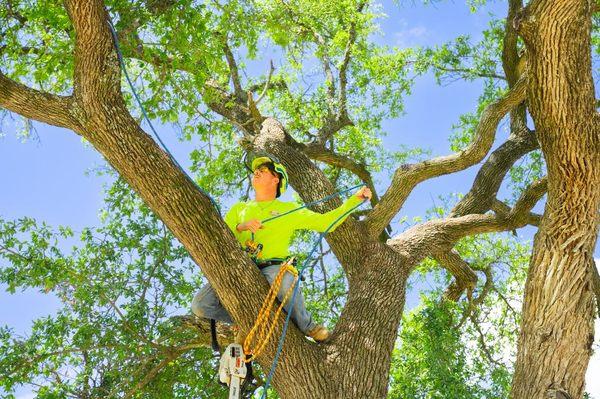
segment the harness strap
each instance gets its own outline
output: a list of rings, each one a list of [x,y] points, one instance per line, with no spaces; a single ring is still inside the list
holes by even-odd
[[[216,327],[216,320],[214,319],[210,319],[211,340],[211,346],[213,351],[219,353],[220,353],[221,350],[218,341]]]

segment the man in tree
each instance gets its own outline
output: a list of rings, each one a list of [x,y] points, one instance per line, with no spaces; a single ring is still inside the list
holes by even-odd
[[[256,157],[252,162],[252,185],[255,191],[255,200],[235,203],[224,218],[237,239],[253,256],[253,260],[271,285],[279,272],[280,266],[289,256],[289,245],[295,230],[305,229],[323,232],[335,222],[329,231],[335,230],[347,217],[350,211],[363,201],[371,198],[371,191],[366,187],[361,188],[355,195],[349,198],[339,207],[324,214],[316,213],[304,208],[284,216],[266,221],[264,225],[262,221],[295,209],[299,206],[292,202],[283,202],[277,199],[286,190],[288,178],[285,167],[269,157]],[[232,323],[232,319],[221,304],[212,287],[207,283],[196,295],[192,303],[192,310],[197,316]],[[286,311],[292,312],[291,317],[301,331],[318,342],[326,340],[329,336],[329,331],[322,325],[317,325],[310,314],[306,309],[303,296],[299,293],[291,309],[289,301],[285,305]],[[293,282],[293,278],[289,273],[284,276],[277,296],[281,302]]]

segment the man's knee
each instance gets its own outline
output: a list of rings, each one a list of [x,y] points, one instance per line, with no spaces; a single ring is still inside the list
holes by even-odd
[[[205,312],[201,302],[197,301],[196,298],[198,296],[195,296],[192,302],[191,306],[191,310],[194,315],[200,318],[204,318],[205,316]]]
[[[209,302],[210,302],[210,290],[204,287],[198,292],[197,292],[192,301],[191,309],[193,314],[201,318],[207,318],[208,309],[212,306]]]

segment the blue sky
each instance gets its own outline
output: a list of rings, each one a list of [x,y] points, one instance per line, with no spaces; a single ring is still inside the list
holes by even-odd
[[[4,137],[0,139],[0,168],[3,186],[0,202],[0,218],[11,219],[28,216],[44,221],[51,225],[69,225],[76,230],[98,224],[98,211],[102,205],[102,178],[85,172],[104,164],[102,158],[72,132],[40,124],[35,124],[40,141],[30,140],[22,142],[15,136],[15,125],[9,122],[3,128]],[[389,149],[400,145],[419,146],[430,149],[433,156],[449,153],[448,135],[459,114],[474,110],[481,87],[480,83],[457,83],[442,87],[437,86],[430,75],[418,80],[411,95],[405,100],[405,115],[397,120],[387,121],[384,126],[388,133],[385,142]],[[390,16],[382,22],[383,36],[377,40],[403,47],[417,45],[431,45],[445,41],[460,34],[473,34],[476,39],[487,25],[489,11],[501,16],[506,13],[504,2],[493,2],[483,10],[472,15],[464,2],[434,3],[426,7],[416,2],[401,2],[402,8],[385,4],[384,11]],[[10,325],[17,333],[26,333],[33,319],[53,313],[60,304],[54,297],[30,290],[10,296],[0,285],[0,324]],[[474,167],[462,173],[433,180],[418,187],[411,196],[402,213],[411,217],[423,214],[439,196],[451,192],[467,192],[478,167]],[[188,154],[192,147],[188,144],[179,144],[170,129],[161,129],[162,136],[184,168],[190,164]],[[588,373],[588,390],[596,399],[600,399],[600,382],[591,380],[591,375],[600,375],[600,360],[596,354]],[[520,230],[523,239],[532,238],[533,229]],[[417,303],[418,297],[412,293],[407,302],[409,307]],[[30,389],[25,388],[20,391],[21,398],[31,397]],[[500,129],[498,137],[505,137]],[[381,188],[388,184],[382,180]],[[595,257],[600,258],[598,248]],[[394,226],[395,231],[403,226]]]

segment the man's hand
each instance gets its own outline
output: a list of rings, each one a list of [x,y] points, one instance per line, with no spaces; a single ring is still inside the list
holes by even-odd
[[[251,231],[252,233],[256,233],[259,229],[263,229],[264,228],[260,221],[257,219],[253,219],[237,225],[236,228],[238,232],[245,231]]]
[[[357,197],[362,200],[370,200],[372,196],[372,192],[371,191],[368,187],[364,186],[355,194]]]

